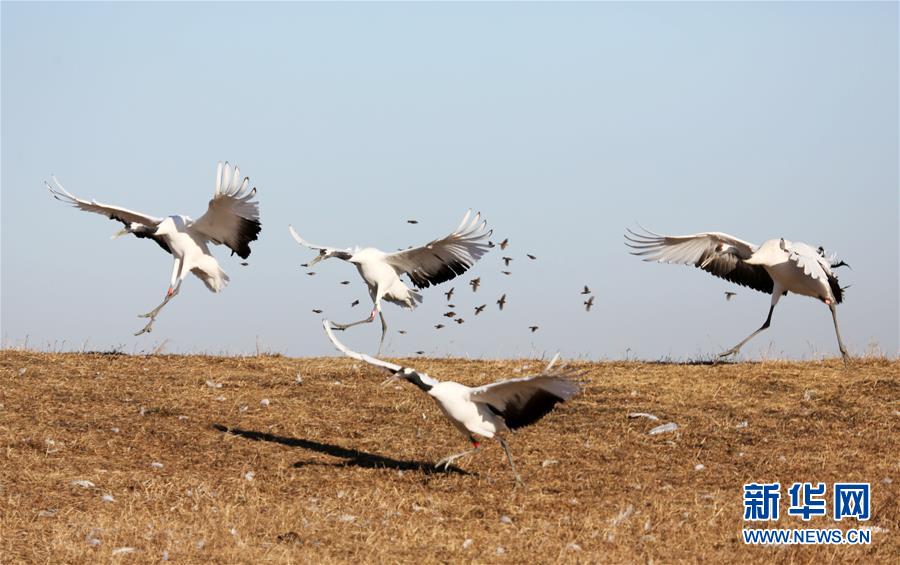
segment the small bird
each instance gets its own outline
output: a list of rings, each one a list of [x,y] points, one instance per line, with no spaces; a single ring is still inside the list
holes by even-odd
[[[301,265],[300,266],[304,268],[308,268],[309,266],[309,264],[307,263],[301,263]]]
[[[435,466],[447,468],[460,458],[478,451],[482,445],[478,438],[496,438],[503,448],[517,483],[522,484],[503,434],[535,423],[552,411],[556,404],[569,400],[580,391],[579,383],[575,379],[580,375],[570,370],[552,370],[559,356],[553,358],[541,374],[505,380],[477,387],[471,387],[450,381],[440,381],[415,370],[352,351],[336,339],[328,322],[324,320],[323,324],[327,336],[338,350],[349,357],[389,371],[395,379],[409,382],[434,399],[443,415],[472,443],[472,449],[440,459]]]
[[[832,258],[825,257],[824,251],[802,242],[793,242],[783,239],[771,239],[758,246],[721,232],[705,232],[682,236],[665,236],[645,230],[641,234],[628,230],[625,235],[626,245],[633,249],[632,254],[643,257],[644,261],[651,261],[692,265],[723,279],[772,295],[768,315],[762,326],[736,345],[719,356],[724,357],[738,353],[742,346],[759,333],[770,327],[773,311],[780,298],[790,292],[818,299],[830,309],[839,347],[845,366],[849,364],[849,355],[843,343],[837,322],[836,305],[842,303],[844,291],[833,271],[839,264]]]
[[[582,295],[586,295],[591,294],[592,291],[591,290],[587,285],[584,285],[584,287],[582,291],[581,292]]]
[[[508,276],[512,274],[510,271],[507,271],[503,270],[505,271],[501,271],[501,273]]]
[[[487,304],[485,304],[475,307],[475,313],[476,317],[478,315],[485,309],[486,305]]]
[[[418,220],[413,219],[409,219],[408,218],[407,223],[412,224],[417,224],[419,223]]]
[[[509,245],[509,241],[508,238],[506,238],[499,244],[501,249],[501,250],[505,250],[508,246]]]
[[[495,244],[491,241],[489,239],[487,244],[489,248],[491,248],[495,247]]]
[[[532,333],[536,332],[539,328],[539,326],[529,326],[529,328],[531,332]]]
[[[506,294],[503,294],[497,301],[498,306],[499,304],[499,309],[502,311],[506,303]]]
[[[420,351],[416,351],[416,354],[419,355],[424,355],[425,352],[422,350],[418,350]]]
[[[398,330],[398,333],[402,335],[406,335],[406,330]]]
[[[434,327],[439,330],[445,327],[443,324],[436,324]]]
[[[349,280],[345,280],[340,282],[341,285],[349,285],[350,283],[350,281]]]
[[[469,283],[472,288],[473,293],[474,292],[478,292],[477,291],[481,283],[480,276],[469,281]]]
[[[729,301],[737,294],[736,292],[726,291],[724,292],[727,301]]]
[[[454,321],[458,324],[462,324],[464,323],[464,319],[460,318],[456,318]]]
[[[311,271],[306,274],[309,276],[314,276],[316,273],[312,271]]]
[[[585,309],[588,313],[590,310],[594,303],[594,296],[590,296],[588,300],[584,301]]]
[[[451,298],[455,290],[455,287],[451,287],[448,291],[444,293],[448,302]]]
[[[450,309],[457,307],[453,304],[449,304],[448,302],[447,306],[448,308],[452,308]]]
[[[357,299],[358,300],[354,300],[350,305],[351,307],[355,307],[355,306],[359,305],[360,301]]]
[[[443,314],[443,316],[450,318],[452,318],[456,316],[456,315],[455,311],[451,311]]]
[[[172,215],[161,218],[119,207],[80,199],[69,193],[54,176],[55,188],[45,181],[45,185],[55,199],[87,212],[96,213],[123,224],[124,228],[115,234],[113,238],[129,234],[142,239],[150,239],[173,257],[173,267],[170,282],[163,301],[154,309],[140,317],[149,318],[148,324],[134,335],[151,332],[153,324],[162,308],[179,293],[184,278],[191,274],[197,276],[211,292],[218,293],[228,284],[229,278],[209,249],[209,244],[225,245],[242,259],[247,259],[251,252],[250,244],[257,239],[261,229],[258,201],[253,200],[258,190],[251,188],[249,177],[241,177],[239,168],[222,162],[217,163],[215,190],[205,213],[196,220],[184,215]]]
[[[505,265],[506,266],[508,267],[510,262],[514,259],[513,258],[504,256],[502,259]]]
[[[289,233],[299,245],[318,251],[318,255],[310,262],[311,266],[327,258],[338,258],[354,265],[367,285],[373,304],[373,309],[367,318],[346,324],[334,324],[335,329],[344,330],[359,324],[372,323],[376,317],[380,317],[382,332],[378,350],[382,348],[387,329],[387,323],[382,310],[382,300],[413,310],[422,300],[422,295],[406,285],[400,277],[407,275],[415,288],[422,289],[448,281],[464,273],[489,250],[485,242],[491,234],[479,212],[473,215],[470,210],[466,213],[458,227],[450,234],[421,246],[393,253],[387,253],[371,247],[341,249],[311,244],[305,240],[289,225]]]
[[[538,258],[535,255],[531,254],[526,254],[528,258],[532,260],[536,260]]]
[[[317,314],[320,314],[324,311],[320,309],[314,309],[311,311]]]
[[[249,266],[249,263],[247,262],[240,262],[241,266]]]

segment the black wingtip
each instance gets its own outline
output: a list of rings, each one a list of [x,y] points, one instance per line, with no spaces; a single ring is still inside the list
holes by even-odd
[[[539,390],[523,402],[507,404],[506,408],[502,411],[498,410],[492,406],[488,405],[492,410],[500,414],[509,429],[513,430],[533,424],[548,414],[557,404],[565,401],[565,399],[558,396],[545,390]]]
[[[236,246],[232,248],[232,254],[237,253],[243,259],[247,259],[251,252],[249,244],[258,239],[258,235],[261,231],[261,223],[257,220],[252,220],[244,218],[240,218],[240,224],[238,228],[238,236]]]

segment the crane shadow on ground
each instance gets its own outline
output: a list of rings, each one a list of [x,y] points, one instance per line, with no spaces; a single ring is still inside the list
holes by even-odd
[[[260,441],[276,443],[292,447],[297,447],[341,458],[346,461],[333,464],[301,461],[294,464],[297,468],[309,465],[328,465],[338,467],[352,466],[369,469],[379,469],[383,468],[404,471],[416,471],[427,475],[438,474],[451,474],[470,475],[470,473],[453,465],[446,469],[435,467],[433,463],[421,461],[406,461],[331,444],[303,439],[280,436],[263,432],[233,428],[219,424],[212,424],[213,428],[219,431],[254,441]]]

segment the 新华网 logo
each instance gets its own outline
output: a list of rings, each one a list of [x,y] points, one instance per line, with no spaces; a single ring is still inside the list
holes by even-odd
[[[806,522],[814,518],[828,516],[830,507],[832,521],[841,521],[846,518],[861,521],[869,521],[871,514],[871,496],[869,483],[833,483],[830,493],[825,483],[798,482],[792,484],[786,491],[787,508],[786,515],[795,516]],[[850,544],[871,543],[871,529],[809,528],[797,529],[746,528],[742,532],[746,544]],[[743,485],[743,521],[748,522],[777,522],[780,517],[782,498],[781,483],[751,483]]]

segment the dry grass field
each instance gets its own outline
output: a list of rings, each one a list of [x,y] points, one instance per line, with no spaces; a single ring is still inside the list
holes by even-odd
[[[382,386],[383,373],[342,358],[292,359],[273,356],[239,358],[38,353],[0,351],[0,562],[159,562],[210,563],[435,562],[580,563],[895,562],[900,554],[900,504],[898,500],[900,361],[858,360],[848,371],[838,361],[741,363],[712,366],[611,362],[584,365],[585,392],[534,426],[511,435],[510,444],[526,486],[517,488],[497,442],[445,473],[432,469],[432,462],[467,446],[428,397],[407,383]],[[757,481],[867,481],[872,483],[872,535],[870,546],[747,547],[741,542],[743,483]],[[539,371],[540,362],[419,359],[405,361],[432,376],[472,384]],[[808,527],[855,527],[823,516],[808,523]],[[648,430],[665,421],[679,424],[676,432],[648,435]],[[652,412],[660,422],[628,417],[631,412]],[[778,527],[802,527],[800,520],[782,517]]]

